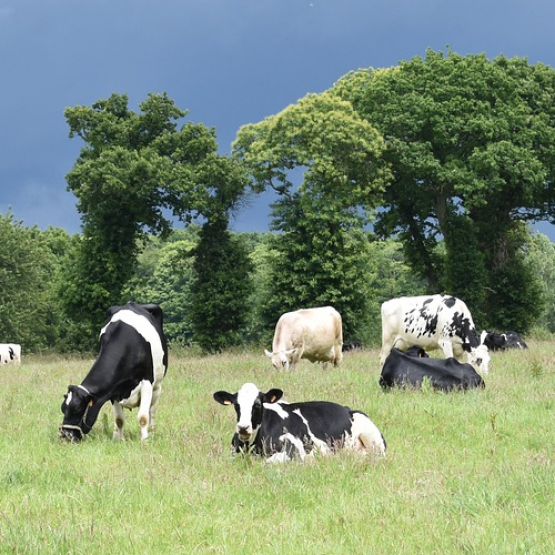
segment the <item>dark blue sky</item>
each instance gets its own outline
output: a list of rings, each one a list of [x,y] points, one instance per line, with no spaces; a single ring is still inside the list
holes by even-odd
[[[221,152],[227,153],[239,127],[276,113],[311,92],[322,92],[350,70],[369,67],[388,67],[415,56],[423,56],[428,47],[444,51],[447,45],[460,54],[485,52],[490,59],[498,55],[527,57],[530,63],[542,62],[555,68],[555,3],[551,0],[462,0],[121,0],[0,0],[0,214],[11,210],[16,220],[44,229],[50,225],[77,232],[81,225],[72,194],[66,191],[65,174],[72,168],[81,145],[78,139],[70,139],[63,112],[67,106],[88,105],[115,92],[129,95],[132,110],[151,92],[166,92],[181,109],[189,110],[188,120],[215,128]],[[268,230],[268,198],[261,198],[237,216],[233,225],[237,231]]]

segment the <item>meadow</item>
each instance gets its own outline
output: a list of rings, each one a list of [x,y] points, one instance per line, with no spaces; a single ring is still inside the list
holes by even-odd
[[[153,434],[141,444],[135,411],[128,415],[125,443],[112,442],[111,408],[106,405],[92,431],[81,444],[63,444],[58,439],[62,399],[69,383],[80,383],[92,364],[92,358],[49,356],[24,356],[21,367],[0,367],[0,554],[108,554],[314,554],[555,554],[555,343],[529,341],[530,350],[493,354],[485,390],[444,394],[429,390],[382,392],[378,384],[378,350],[349,353],[339,369],[302,362],[294,373],[276,373],[262,351],[203,357],[185,351],[172,352]],[[280,387],[289,401],[324,399],[336,401],[365,411],[382,431],[389,446],[384,460],[347,453],[278,465],[265,464],[259,458],[231,456],[230,443],[235,423],[235,410],[212,401],[214,390],[235,391],[248,380],[265,389]]]

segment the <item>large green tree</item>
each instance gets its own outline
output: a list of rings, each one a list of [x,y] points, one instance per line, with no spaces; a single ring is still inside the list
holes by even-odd
[[[388,174],[381,157],[385,145],[374,127],[359,117],[349,102],[331,94],[325,93],[318,95],[309,95],[279,113],[259,123],[241,127],[234,145],[234,153],[244,161],[251,172],[255,190],[260,191],[270,187],[281,195],[273,207],[272,227],[277,233],[272,247],[276,254],[272,259],[269,302],[265,306],[266,324],[274,324],[282,311],[332,303],[342,314],[346,336],[354,333],[356,320],[365,310],[364,300],[360,294],[363,276],[359,266],[360,252],[364,250],[364,240],[352,232],[361,229],[366,221],[366,212],[377,205]]]
[[[200,124],[179,123],[188,113],[181,110],[164,94],[151,94],[141,105],[138,113],[129,108],[127,95],[113,94],[110,98],[96,102],[92,107],[78,106],[65,110],[66,118],[70,128],[70,137],[79,136],[85,143],[73,168],[66,177],[69,189],[77,198],[77,206],[82,218],[82,238],[76,249],[74,266],[69,270],[65,299],[66,308],[81,329],[78,335],[94,338],[107,306],[126,301],[121,295],[125,285],[133,274],[138,253],[146,233],[168,234],[176,217],[187,223],[213,205],[213,197],[229,196],[228,209],[237,195],[228,184],[228,173],[235,175],[236,162],[218,154],[214,131]],[[222,179],[226,180],[226,187],[219,186]],[[233,179],[233,186],[244,186]]]
[[[555,70],[542,64],[530,65],[526,59],[500,57],[490,60],[484,55],[460,55],[429,50],[424,58],[416,57],[390,69],[358,71],[347,75],[334,86],[334,91],[353,104],[358,114],[380,130],[388,146],[384,155],[393,170],[393,183],[386,189],[384,209],[377,218],[376,229],[384,235],[398,234],[405,246],[405,252],[411,265],[425,277],[433,290],[447,290],[471,300],[470,305],[490,320],[500,294],[529,299],[527,310],[534,315],[538,309],[533,300],[534,281],[527,280],[525,267],[519,264],[517,239],[520,222],[555,218]],[[440,241],[444,243],[444,255],[437,249]],[[514,319],[507,313],[507,323]]]
[[[3,300],[0,304],[0,336],[3,342],[21,343],[24,351],[36,351],[53,347],[59,339],[61,315],[57,309],[55,290],[58,277],[58,270],[70,243],[70,238],[66,232],[52,228],[42,232],[36,228],[25,228],[21,222],[14,220],[13,214],[9,213],[5,216],[0,214],[0,296]]]

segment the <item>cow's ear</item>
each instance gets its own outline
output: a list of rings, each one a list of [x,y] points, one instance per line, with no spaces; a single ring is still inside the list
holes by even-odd
[[[272,358],[273,354],[273,353],[265,349],[265,354],[268,358]]]
[[[282,398],[283,394],[283,391],[279,389],[272,389],[270,390],[264,394],[264,399],[262,400],[266,403],[274,403],[278,401]]]
[[[223,405],[229,405],[234,404],[235,395],[232,394],[224,391],[218,391],[213,394],[213,396],[214,400]]]

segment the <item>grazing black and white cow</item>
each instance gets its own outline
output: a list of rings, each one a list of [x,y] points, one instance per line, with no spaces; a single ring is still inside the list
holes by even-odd
[[[64,416],[60,431],[61,440],[78,441],[90,431],[95,422],[102,407],[107,401],[111,401],[114,415],[114,430],[113,439],[123,440],[123,431],[125,420],[123,408],[139,407],[138,418],[141,430],[141,441],[148,437],[149,426],[153,427],[155,410],[161,393],[161,383],[167,370],[168,356],[166,341],[163,331],[163,311],[158,305],[129,303],[123,306],[114,306],[107,310],[107,321],[100,333],[100,352],[91,369],[80,385],[70,385],[61,407]]]
[[[417,345],[429,350],[441,348],[446,358],[455,356],[458,360],[465,354],[469,363],[480,372],[487,373],[490,359],[487,347],[481,343],[480,336],[476,331],[471,314],[463,301],[451,296],[437,295],[429,296],[403,297],[383,302],[381,311],[382,319],[382,346],[380,361],[382,368],[389,353],[393,347],[405,350],[412,345]]]
[[[387,358],[383,366],[379,382],[383,389],[398,387],[421,388],[425,378],[429,381],[431,387],[440,391],[461,390],[485,387],[484,380],[469,363],[462,363],[451,357],[444,359],[438,359],[427,357],[411,356],[394,347]]]
[[[9,343],[11,344],[0,344],[0,364],[21,364],[21,346],[18,344]]]
[[[235,395],[224,391],[215,392],[213,398],[222,405],[233,405],[237,415],[237,423],[232,441],[232,446],[235,452],[250,452],[267,457],[266,462],[282,462],[291,460],[297,456],[303,461],[307,454],[318,448],[322,454],[327,454],[339,448],[346,448],[366,453],[384,454],[386,447],[385,441],[381,433],[371,420],[363,413],[335,403],[324,401],[319,401],[292,403],[279,402],[283,395],[283,391],[279,389],[271,389],[264,394],[253,383],[245,383]]]
[[[514,348],[527,349],[527,345],[517,332],[511,331],[504,333],[502,333],[483,331],[481,335],[481,342],[488,347],[489,350],[496,351],[503,351],[507,349]]]

